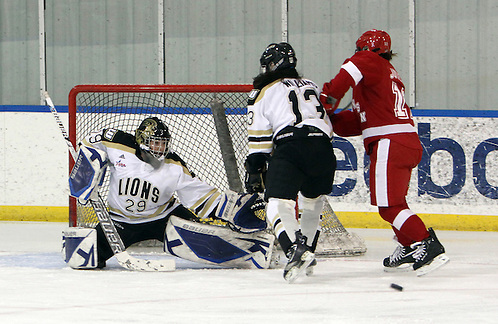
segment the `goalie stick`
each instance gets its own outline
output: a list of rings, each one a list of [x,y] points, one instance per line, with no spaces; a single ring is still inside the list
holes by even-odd
[[[99,221],[99,223],[112,250],[120,266],[130,270],[147,271],[174,271],[176,268],[174,259],[166,260],[146,260],[133,257],[126,251],[122,240],[115,226],[110,217],[103,201],[99,194],[97,199],[91,199],[90,201]],[[64,126],[52,101],[47,91],[44,94],[45,100],[51,111],[67,144],[69,152],[74,161],[76,161],[77,153],[70,140]]]

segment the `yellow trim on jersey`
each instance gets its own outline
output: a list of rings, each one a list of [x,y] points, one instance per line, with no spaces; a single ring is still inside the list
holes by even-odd
[[[262,88],[258,96],[255,101],[255,103],[256,103],[262,99],[266,90],[270,87],[277,83],[281,81],[281,79],[277,79],[279,80],[276,80]]]
[[[200,198],[195,204],[190,207],[192,210],[196,210],[199,206],[207,200],[208,200],[202,210],[199,214],[196,215],[200,218],[202,218],[205,214],[208,209],[209,211],[209,207],[213,204],[214,200],[220,196],[220,194],[216,188],[215,188],[211,190],[207,193],[207,194]]]
[[[273,133],[272,129],[262,130],[250,130],[249,128],[248,133],[248,135],[251,136],[271,136]]]
[[[201,212],[199,212],[198,216],[199,218],[203,218],[208,215],[205,214],[208,212],[215,201],[220,195],[220,193],[218,192],[214,194],[213,194],[209,200],[206,203],[204,207]]]
[[[194,205],[191,206],[192,209],[195,209],[203,203],[206,199],[212,195],[214,195],[218,190],[215,188],[214,188],[211,190],[197,201]],[[219,193],[218,194],[219,196]]]
[[[274,231],[275,233],[279,233],[279,232],[283,231],[283,225],[284,224],[280,223],[275,227]]]
[[[272,150],[273,148],[273,143],[271,142],[268,142],[264,143],[249,143],[249,149],[258,150],[266,149],[267,150]]]
[[[169,158],[164,160],[164,163],[168,163],[177,165],[182,167],[184,173],[188,175],[192,176],[192,174],[188,168],[179,161],[172,159]]]
[[[134,154],[136,153],[136,150],[124,144],[111,142],[105,141],[100,141],[100,143],[108,148],[116,149]],[[82,144],[86,146],[93,147],[95,147],[93,145],[86,140],[86,138],[82,140]]]
[[[93,147],[92,144],[89,143],[86,139],[85,137],[81,142],[82,144],[86,146]]]

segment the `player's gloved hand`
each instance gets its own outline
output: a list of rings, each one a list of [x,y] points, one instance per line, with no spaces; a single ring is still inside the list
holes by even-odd
[[[326,96],[332,96],[332,86],[330,82],[327,82],[323,84],[322,90],[322,94],[324,94]]]
[[[319,98],[321,103],[325,109],[327,111],[331,109],[332,109],[332,104],[328,102],[328,95],[323,92],[322,91]]]
[[[336,100],[332,97],[331,92],[331,85],[329,82],[325,82],[322,87],[322,91],[320,94],[320,101],[327,112],[333,108]]]
[[[270,155],[267,153],[253,153],[248,156],[245,162],[246,171],[245,182],[245,187],[247,192],[249,193],[264,192],[265,186],[265,177],[267,169],[267,163],[269,159]]]
[[[245,179],[245,186],[247,193],[253,194],[254,193],[260,193],[264,192],[265,187],[264,184],[264,178],[263,173],[250,173],[246,172]]]
[[[324,107],[328,114],[330,114],[336,109],[338,104],[337,99],[331,96],[331,84],[329,83],[324,83],[321,94],[320,95],[320,101]]]

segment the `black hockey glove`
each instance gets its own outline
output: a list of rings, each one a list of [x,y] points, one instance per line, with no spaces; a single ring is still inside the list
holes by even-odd
[[[247,172],[246,171],[245,182],[245,186],[247,193],[253,194],[254,193],[263,193],[265,188],[264,181],[264,173],[257,173],[251,174]]]
[[[246,171],[245,182],[245,188],[248,193],[264,192],[265,186],[265,179],[267,168],[267,163],[269,159],[270,155],[266,153],[253,153],[248,156],[245,162]]]

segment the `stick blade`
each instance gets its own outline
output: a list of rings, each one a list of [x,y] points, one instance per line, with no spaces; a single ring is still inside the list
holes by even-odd
[[[176,270],[176,264],[174,259],[148,260],[136,258],[130,255],[127,251],[123,251],[115,254],[116,259],[121,266],[127,269],[135,271],[154,272],[170,272]]]

